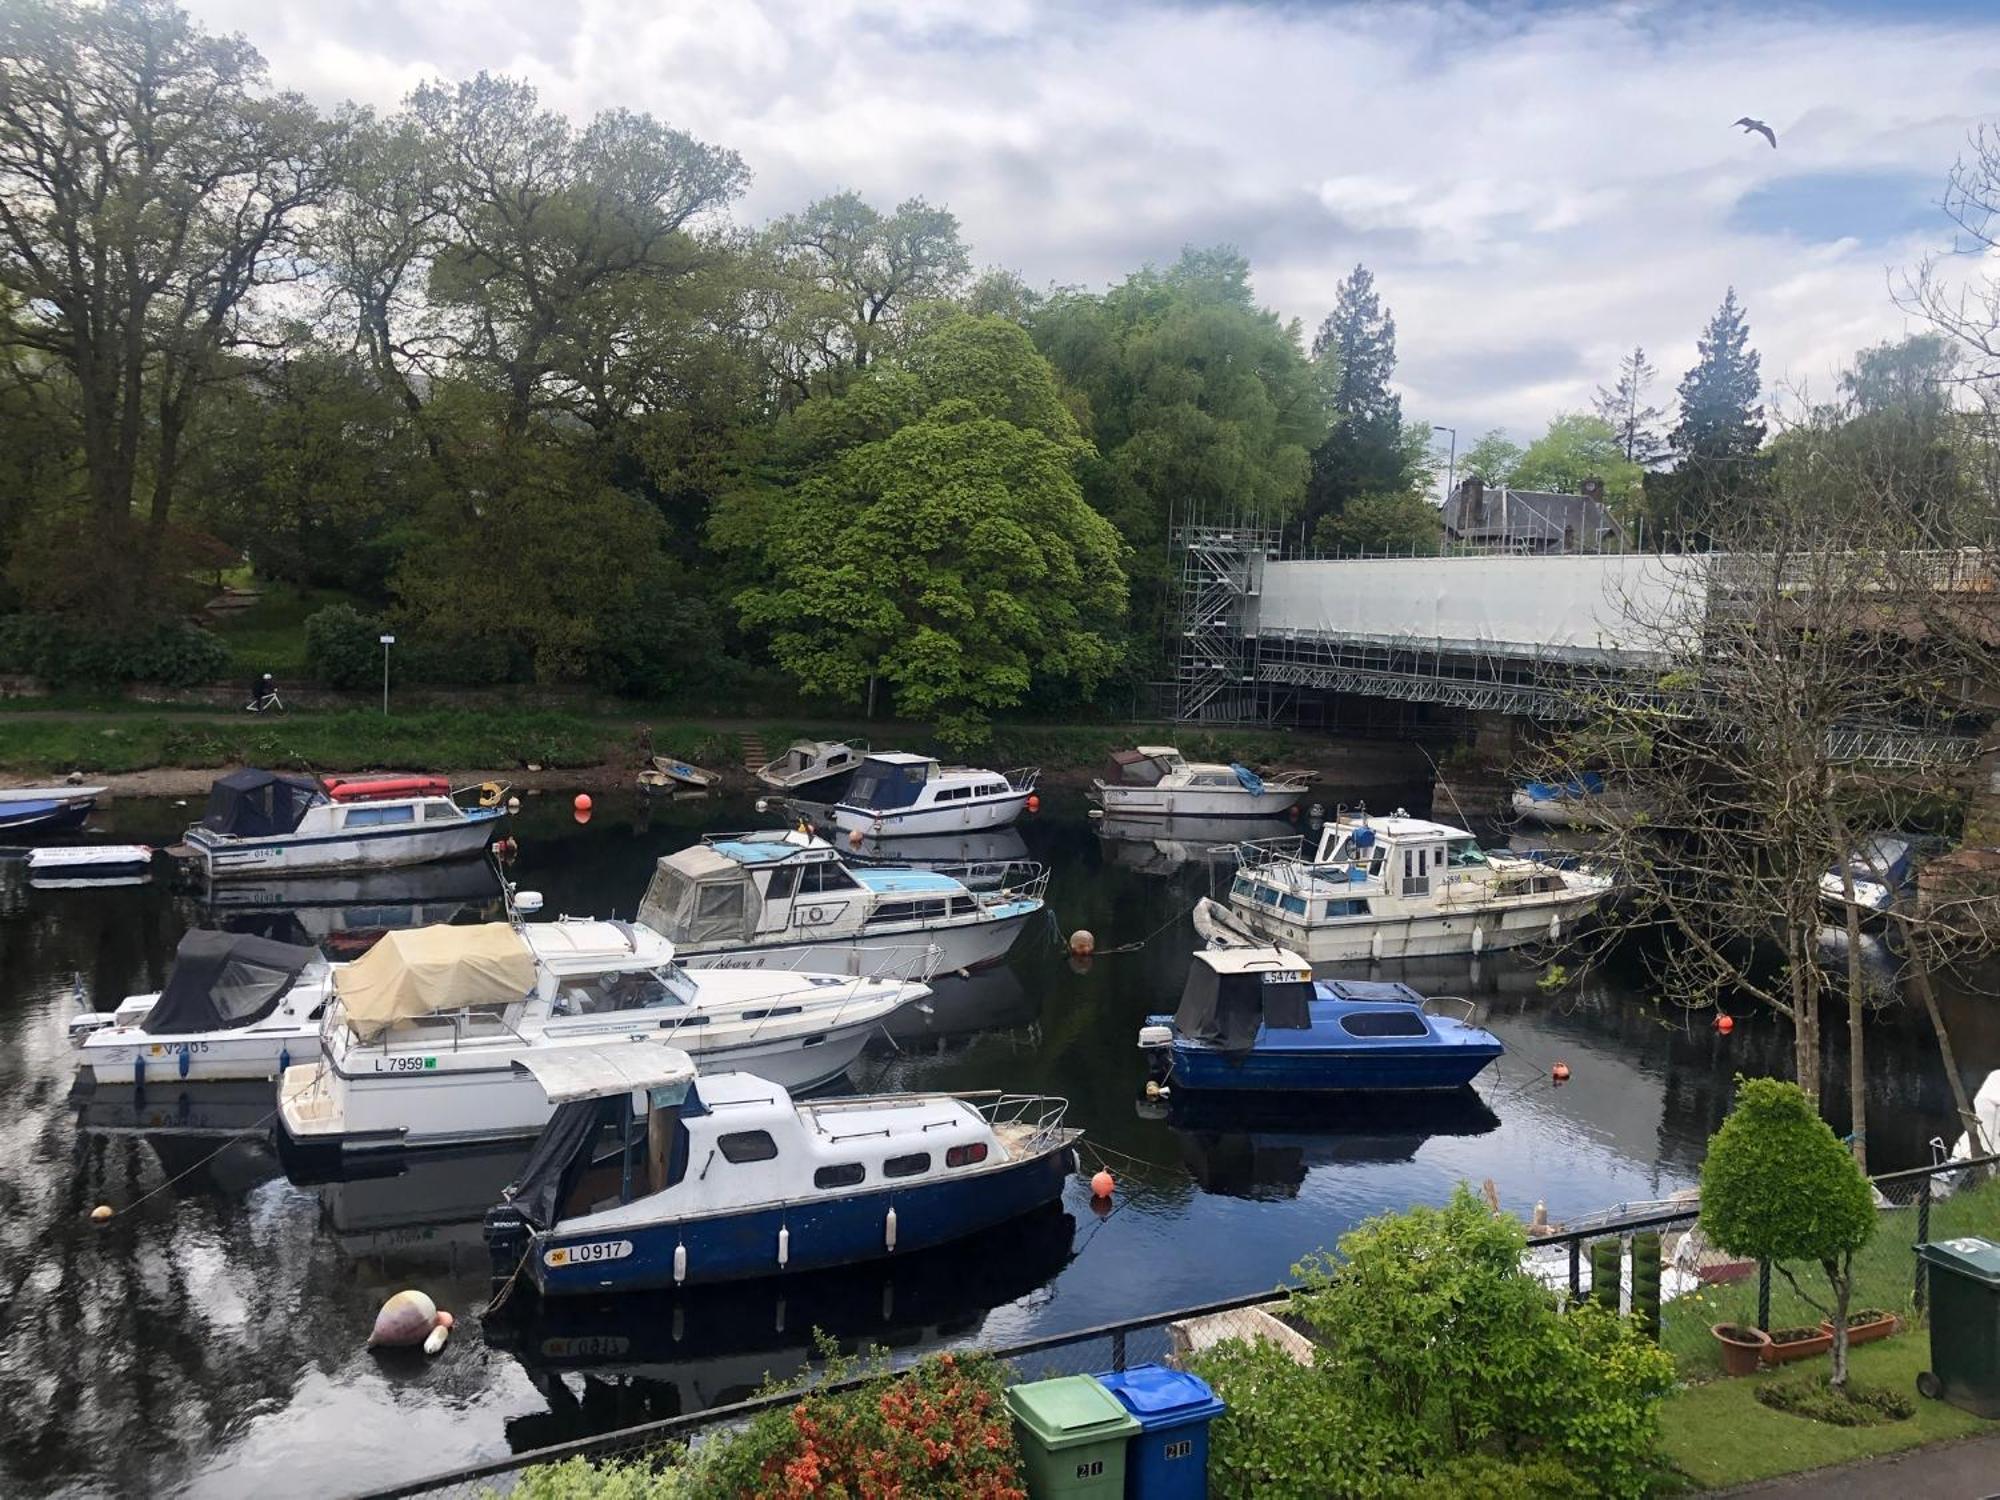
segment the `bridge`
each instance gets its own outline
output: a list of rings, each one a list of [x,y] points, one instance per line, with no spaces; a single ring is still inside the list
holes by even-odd
[[[1665,710],[1686,709],[1685,699],[1659,693],[1657,679],[1676,654],[1672,633],[1697,629],[1726,594],[1730,559],[1715,555],[1604,554],[1431,556],[1291,561],[1278,556],[1276,534],[1253,527],[1193,526],[1182,529],[1182,641],[1175,697],[1176,718],[1192,723],[1263,722],[1293,713],[1303,694],[1345,695],[1544,722],[1574,719],[1586,692],[1650,701]],[[1976,752],[1972,740],[1881,725],[1857,725],[1839,732],[1838,756],[1888,764],[1967,759]],[[1961,554],[1940,554],[1933,586],[1964,586]],[[1977,559],[1978,588],[1993,588],[1984,557]]]

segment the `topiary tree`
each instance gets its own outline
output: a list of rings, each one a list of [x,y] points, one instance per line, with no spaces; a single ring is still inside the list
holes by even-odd
[[[1728,1252],[1772,1262],[1805,1301],[1830,1319],[1834,1331],[1829,1384],[1842,1390],[1847,1377],[1847,1316],[1851,1299],[1853,1257],[1875,1231],[1877,1220],[1870,1185],[1857,1164],[1797,1085],[1775,1079],[1739,1079],[1732,1112],[1710,1141],[1701,1176],[1701,1225],[1712,1240]],[[1831,1291],[1830,1308],[1800,1287],[1785,1261],[1818,1261]]]

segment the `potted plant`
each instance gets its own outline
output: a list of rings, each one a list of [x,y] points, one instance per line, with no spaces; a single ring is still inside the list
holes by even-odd
[[[1834,1338],[1832,1326],[1803,1326],[1775,1329],[1770,1333],[1768,1346],[1761,1352],[1765,1364],[1777,1365],[1819,1355],[1830,1350]]]
[[[1864,1343],[1891,1336],[1901,1330],[1901,1322],[1898,1316],[1883,1309],[1867,1308],[1850,1313],[1848,1323],[1848,1340],[1850,1344]],[[1834,1331],[1830,1321],[1822,1320],[1821,1330],[1829,1335]]]
[[[1753,1326],[1725,1323],[1712,1325],[1711,1332],[1721,1346],[1725,1373],[1734,1376],[1754,1373],[1771,1341],[1769,1335]]]

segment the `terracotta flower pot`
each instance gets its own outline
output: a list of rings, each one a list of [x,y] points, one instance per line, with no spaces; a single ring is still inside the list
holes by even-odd
[[[1757,1369],[1763,1352],[1770,1344],[1769,1336],[1760,1330],[1749,1326],[1723,1323],[1712,1325],[1711,1332],[1720,1344],[1725,1372],[1730,1375],[1749,1375]]]
[[[1848,1339],[1850,1346],[1870,1342],[1893,1335],[1901,1330],[1901,1322],[1897,1315],[1865,1309],[1862,1318],[1849,1318]],[[1820,1329],[1831,1339],[1834,1325],[1828,1320],[1821,1320]]]
[[[1762,1353],[1763,1362],[1772,1366],[1822,1355],[1831,1349],[1833,1340],[1831,1330],[1823,1327],[1819,1329],[1798,1328],[1777,1330],[1770,1338]]]

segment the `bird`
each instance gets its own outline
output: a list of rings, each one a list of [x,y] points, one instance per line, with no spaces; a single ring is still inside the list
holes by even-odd
[[[1746,133],[1759,133],[1765,137],[1774,150],[1778,146],[1774,131],[1763,121],[1747,117],[1741,117],[1734,124],[1743,128]]]

